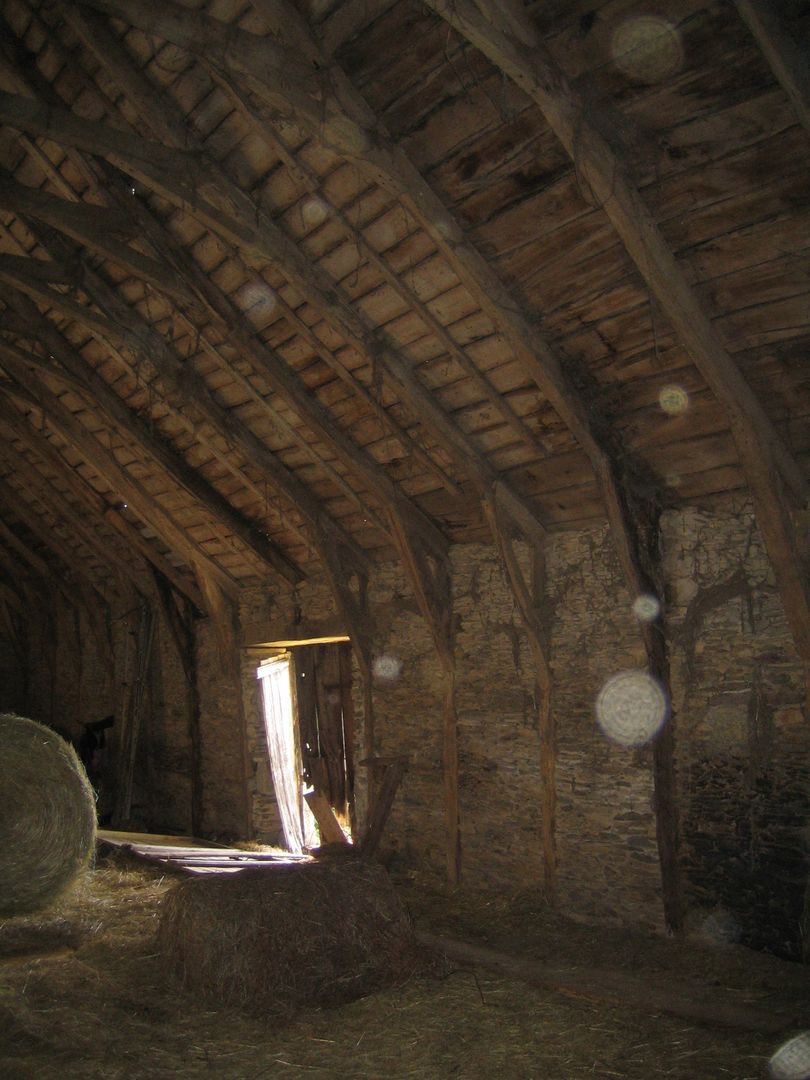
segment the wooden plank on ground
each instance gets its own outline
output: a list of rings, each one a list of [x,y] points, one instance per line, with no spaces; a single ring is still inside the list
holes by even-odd
[[[772,1034],[797,1025],[799,1016],[774,1013],[754,1005],[741,1004],[731,1000],[715,987],[710,988],[674,982],[668,979],[658,985],[623,972],[610,969],[582,968],[550,968],[541,962],[517,958],[496,950],[424,932],[418,932],[416,936],[420,943],[466,966],[479,967],[571,997],[627,1006],[649,1012],[666,1012],[713,1026],[722,1026]]]
[[[318,825],[322,843],[349,844],[338,821],[334,814],[327,798],[321,792],[313,791],[306,793],[304,797]]]

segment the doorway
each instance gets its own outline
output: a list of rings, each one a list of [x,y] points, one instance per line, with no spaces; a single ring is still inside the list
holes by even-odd
[[[284,652],[263,662],[256,673],[260,683],[266,741],[274,790],[286,846],[289,851],[298,854],[317,843],[315,824],[304,798],[299,740],[297,736],[290,655]]]
[[[290,851],[299,853],[318,844],[318,829],[304,797],[313,791],[325,799],[347,838],[351,838],[354,821],[354,790],[352,677],[351,648],[348,639],[276,643],[274,655],[262,662],[258,670],[271,775],[286,845]]]

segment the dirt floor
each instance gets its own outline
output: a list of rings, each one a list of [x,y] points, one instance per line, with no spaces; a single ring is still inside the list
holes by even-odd
[[[455,969],[422,976],[339,1009],[303,1011],[292,1018],[246,1016],[205,1006],[170,985],[153,941],[162,897],[176,880],[118,857],[101,863],[72,895],[48,913],[0,922],[0,1076],[5,1080],[152,1080],[174,1077],[212,1077],[241,1080],[309,1074],[339,1080],[398,1078],[548,1080],[591,1078],[715,1080],[765,1077],[768,1057],[794,1032],[810,1024],[809,970],[736,947],[715,948],[572,924],[524,897],[485,902],[451,900],[409,884],[400,889],[418,927],[574,969],[611,968],[662,984],[675,981],[717,988],[717,995],[809,1020],[775,1037],[699,1024],[651,1011],[575,1000],[486,972]]]

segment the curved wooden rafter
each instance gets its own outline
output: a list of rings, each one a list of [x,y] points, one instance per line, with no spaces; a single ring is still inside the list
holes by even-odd
[[[121,535],[131,549],[135,550],[170,582],[177,592],[184,596],[200,611],[204,611],[204,601],[195,581],[162,555],[159,550],[142,535],[138,528],[82,478],[78,471],[70,467],[48,438],[43,438],[41,432],[35,431],[29,419],[4,400],[0,400],[0,419],[28,451],[47,465],[64,485],[78,506],[88,515],[88,519],[103,522]],[[15,395],[16,387],[0,380],[0,387],[6,397]],[[116,567],[121,568],[122,559],[116,558]],[[137,587],[143,591],[142,583]]]
[[[559,361],[484,258],[465,238],[463,230],[401,150],[397,147],[342,71],[326,60],[305,24],[287,0],[267,0],[261,11],[281,40],[295,47],[282,56],[277,42],[230,28],[227,51],[209,47],[216,37],[217,22],[209,18],[189,20],[181,8],[140,0],[124,6],[116,0],[93,0],[92,6],[153,29],[192,53],[205,53],[207,61],[248,82],[252,90],[310,134],[354,162],[366,175],[398,197],[425,229],[460,280],[501,333],[587,453],[600,486],[629,587],[634,590],[650,576],[643,569],[642,543],[624,509],[612,456],[599,434],[587,409],[565,375]],[[498,491],[497,506],[509,532],[516,528],[534,542],[542,542],[545,531],[534,510],[497,478],[479,456],[472,481],[485,510],[490,492]],[[388,367],[388,376],[401,395],[414,404],[421,398],[412,371]],[[452,448],[455,436],[432,411],[426,414],[429,430]],[[674,902],[667,916],[674,926],[679,917]],[[421,401],[418,408],[429,409],[431,404]],[[679,886],[674,881],[670,891],[676,895]]]
[[[573,88],[542,43],[524,9],[510,0],[503,6],[484,0],[476,5],[469,0],[428,0],[428,6],[478,48],[536,103],[619,236],[635,266],[726,413],[754,505],[756,516],[772,565],[798,653],[806,666],[810,702],[810,577],[807,573],[808,551],[797,551],[796,513],[803,513],[810,502],[810,483],[736,365],[635,186],[624,163],[594,122],[593,107]]]
[[[47,360],[0,342],[0,359],[11,350],[12,356],[22,363],[63,378],[88,400],[98,405],[114,424],[131,438],[134,444],[163,466],[172,479],[196,498],[214,520],[236,535],[257,557],[283,580],[293,584],[303,579],[303,571],[260,531],[254,523],[240,514],[164,440],[155,434],[150,424],[134,413],[59,332],[50,320],[43,316],[33,301],[23,294],[0,287],[0,299],[13,306],[18,306],[25,328],[24,333],[39,340],[60,366],[55,368],[53,360]]]

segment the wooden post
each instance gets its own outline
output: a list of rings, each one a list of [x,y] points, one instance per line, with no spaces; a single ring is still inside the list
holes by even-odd
[[[540,610],[545,570],[543,542],[532,545],[532,583],[529,587],[518,560],[511,531],[513,523],[502,521],[496,490],[482,501],[492,536],[503,565],[526,632],[533,659],[535,682],[535,705],[540,741],[541,836],[544,892],[549,905],[555,906],[558,899],[557,876],[558,861],[556,839],[556,718],[552,708],[552,677],[548,659],[547,635],[540,616]]]

